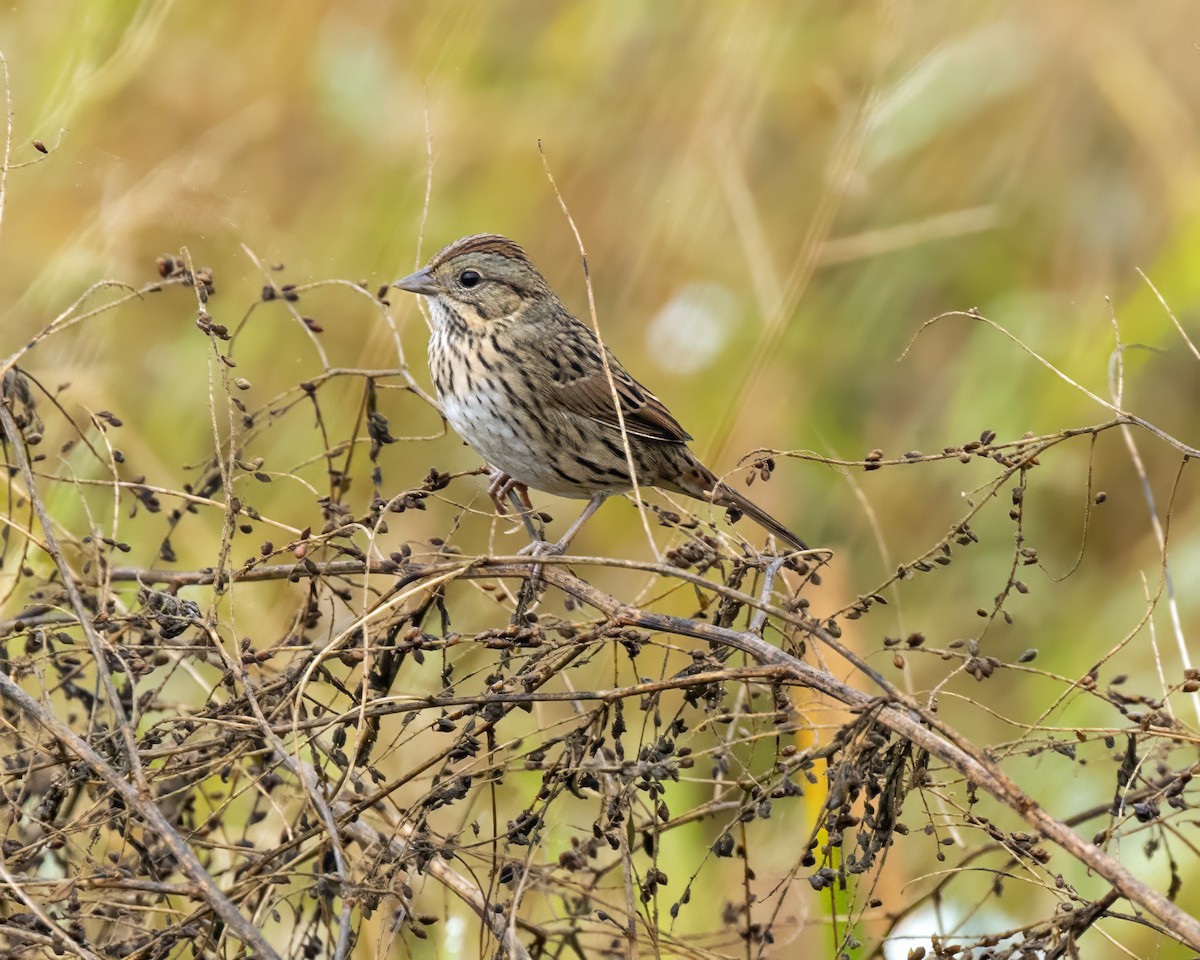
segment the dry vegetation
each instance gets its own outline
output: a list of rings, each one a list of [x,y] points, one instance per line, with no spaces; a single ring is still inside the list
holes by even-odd
[[[1017,882],[1042,887],[1041,904],[1018,923],[934,940],[934,949],[982,958],[1072,955],[1099,920],[1124,918],[1196,948],[1200,925],[1172,902],[1182,881],[1173,855],[1166,884],[1145,882],[1120,853],[1191,845],[1191,736],[1173,706],[1194,707],[1200,672],[1163,676],[1161,690],[1102,674],[1106,655],[1074,679],[1040,671],[1034,649],[1003,658],[973,638],[935,647],[921,633],[878,639],[899,669],[912,657],[936,657],[983,685],[1000,670],[1048,681],[1044,723],[1003,744],[978,742],[969,719],[945,720],[935,691],[913,696],[841,642],[843,625],[867,617],[914,579],[937,579],[952,562],[971,564],[979,515],[1007,510],[1014,543],[1008,576],[982,619],[1003,621],[1039,556],[1024,534],[1024,505],[1067,444],[1090,445],[1109,430],[1145,430],[1186,458],[1195,452],[1128,413],[1084,429],[1005,442],[990,432],[940,453],[836,463],[843,471],[912,470],[915,463],[988,463],[991,474],[944,537],[841,609],[825,609],[818,589],[827,554],[772,556],[709,520],[647,503],[658,523],[676,531],[660,563],[601,557],[557,557],[537,570],[521,558],[466,554],[445,540],[405,537],[413,513],[470,499],[474,478],[431,469],[416,486],[395,494],[380,453],[396,443],[386,410],[428,401],[406,370],[329,370],[260,405],[248,403],[254,375],[231,358],[237,338],[209,312],[214,276],[170,255],[158,261],[163,280],[130,292],[102,285],[68,309],[29,346],[151,296],[178,314],[196,297],[194,337],[207,345],[212,393],[189,404],[211,420],[214,447],[179,490],[141,473],[124,455],[120,411],[73,411],[22,350],[7,363],[1,416],[9,464],[4,638],[5,880],[12,904],[0,930],[14,950],[70,951],[82,956],[347,956],[364,939],[376,953],[474,913],[460,935],[482,955],[766,955],[816,937],[848,957],[914,911],[969,888],[981,906]],[[1110,761],[1111,802],[1080,795],[1045,809],[1021,760],[1050,752],[1069,764]],[[270,282],[245,317],[270,304],[295,315],[295,336],[320,335],[321,324],[298,314],[310,289]],[[926,858],[939,879],[916,898],[889,893],[889,860]],[[1064,736],[1048,719],[1078,696],[1107,705],[1107,726]],[[261,452],[276,432],[309,432],[319,455],[279,470]],[[329,386],[350,380],[361,394],[351,433],[336,435],[323,412]],[[321,510],[321,526],[298,530],[273,490],[296,480]],[[607,567],[638,573],[639,587],[617,597],[596,586]],[[210,564],[181,570],[175,543],[206,543]],[[780,455],[758,452],[751,477],[769,479]],[[366,509],[354,509],[349,490],[370,484]],[[1105,498],[1087,483],[1085,520]],[[715,912],[714,891],[738,877]],[[260,627],[255,611],[269,604],[275,615]]]
[[[566,12],[531,44],[533,13],[457,18],[446,5],[410,11],[391,55],[434,78],[424,96],[414,83],[399,144],[369,125],[329,136],[319,99],[280,91],[255,101],[217,69],[176,113],[132,108],[116,94],[168,100],[181,66],[257,36],[258,78],[283,78],[300,52],[341,80],[375,64],[362,17],[335,3],[299,13],[278,49],[259,15],[201,23],[164,3],[126,19],[86,90],[140,150],[171,123],[200,124],[128,183],[110,169],[83,231],[68,216],[71,149],[98,156],[80,86],[63,93],[82,128],[60,140],[11,116],[1,206],[9,315],[0,338],[0,435],[5,472],[0,550],[0,957],[268,957],[1109,958],[1200,955],[1195,761],[1200,682],[1186,639],[1196,631],[1195,320],[1187,242],[1163,237],[1195,229],[1196,126],[1166,27],[1098,16],[1077,33],[1060,12],[938,25],[943,46],[914,47],[931,14],[884,4],[876,24],[797,20],[782,8],[752,23],[709,11],[692,23],[630,7],[601,22]],[[651,492],[606,504],[565,556],[529,564],[522,527],[487,500],[478,459],[444,431],[420,358],[425,331],[413,303],[390,297],[391,261],[477,228],[517,234],[577,307],[585,276],[533,137],[519,141],[532,115],[582,232],[605,338],[666,400],[738,482],[821,550],[782,556],[752,524]],[[723,301],[695,278],[743,293],[719,358],[676,380],[654,358],[694,344],[635,339],[681,284],[693,298],[683,335],[698,341]],[[621,89],[564,84],[585,103],[518,112],[522,82],[570,74],[554,53],[566,48]],[[195,214],[177,187],[232,196],[244,175],[254,215]],[[1087,75],[1137,142],[1101,150],[1112,130],[1077,98]],[[994,67],[986,96],[955,98],[976,57]],[[534,495],[544,522],[561,531],[578,505]],[[712,76],[664,80],[697,49],[711,55]],[[1015,160],[1035,141],[1077,159],[1069,177],[1041,155]],[[799,49],[812,58],[817,94],[793,89]],[[1114,183],[1147,215],[1121,232]],[[1010,63],[1018,22],[1045,47]],[[638,28],[671,37],[670,57],[638,45]],[[604,183],[647,218],[631,233]],[[409,218],[368,230],[376,201]],[[689,136],[662,105],[694,105]],[[495,114],[515,131],[500,141],[478,119]],[[369,280],[328,279],[361,262]]]

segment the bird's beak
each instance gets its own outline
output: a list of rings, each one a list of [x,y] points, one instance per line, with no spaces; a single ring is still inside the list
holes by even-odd
[[[423,269],[393,283],[394,287],[417,294],[429,296],[435,296],[439,291],[437,283],[428,269]]]

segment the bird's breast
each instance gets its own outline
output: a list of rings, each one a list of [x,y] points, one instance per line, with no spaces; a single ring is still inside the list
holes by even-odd
[[[429,366],[442,412],[451,427],[488,463],[534,489],[565,497],[585,498],[598,491],[628,489],[627,472],[621,469],[605,470],[590,464],[585,436],[576,418],[545,409],[540,387],[518,361],[495,351],[489,337],[458,336],[435,327],[429,346]]]

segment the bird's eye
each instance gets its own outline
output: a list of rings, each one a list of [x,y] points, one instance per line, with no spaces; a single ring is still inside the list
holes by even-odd
[[[468,269],[462,272],[458,279],[461,286],[467,288],[471,288],[479,284],[483,277],[475,270]]]

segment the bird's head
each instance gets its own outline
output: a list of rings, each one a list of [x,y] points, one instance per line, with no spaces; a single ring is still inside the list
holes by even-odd
[[[491,234],[480,234],[459,239],[442,250],[423,269],[394,283],[397,288],[428,297],[434,308],[435,321],[457,319],[471,329],[477,330],[519,319],[532,306],[557,300],[544,279],[519,245],[503,236]],[[440,316],[440,311],[446,311],[448,315]]]

